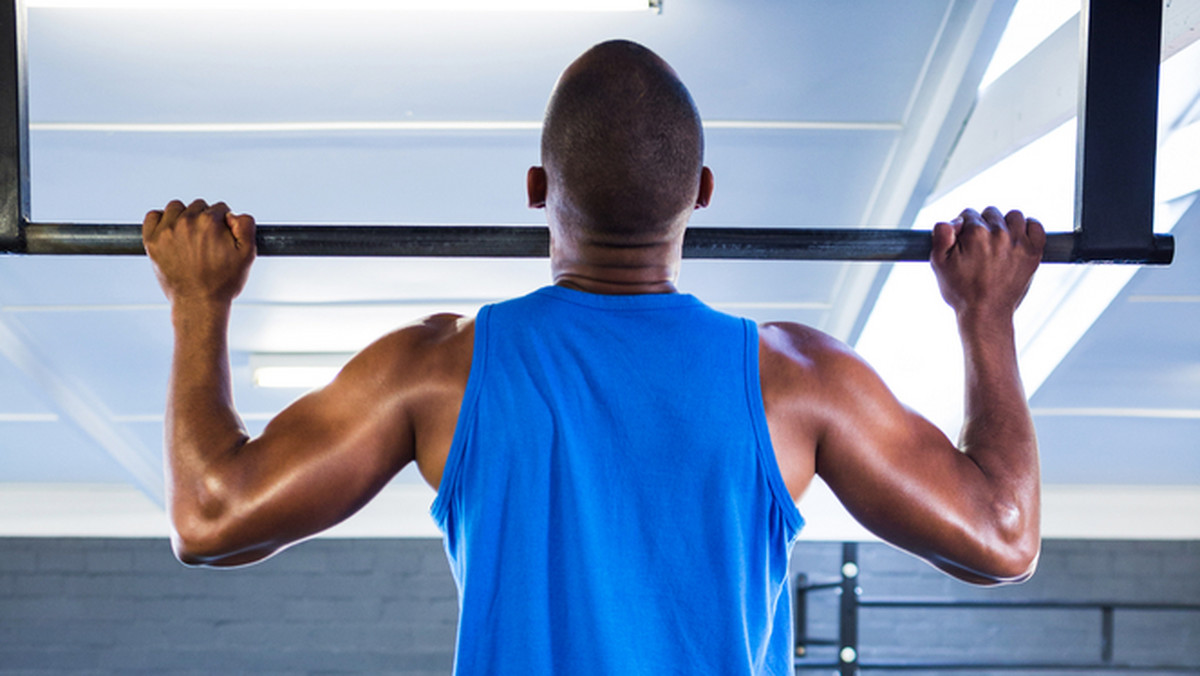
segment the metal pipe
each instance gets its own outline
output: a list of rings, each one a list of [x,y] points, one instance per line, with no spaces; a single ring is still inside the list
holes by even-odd
[[[549,237],[546,227],[524,226],[462,226],[260,225],[257,234],[258,252],[265,256],[329,256],[543,258],[548,255]],[[928,261],[930,249],[929,231],[846,228],[725,228],[697,227],[688,229],[684,246],[685,258],[710,259],[904,261]],[[0,251],[38,255],[143,255],[140,226],[123,224],[80,224],[28,223],[23,228],[23,238],[7,248],[0,244]],[[1050,233],[1043,258],[1044,262],[1065,263],[1088,262],[1078,257],[1077,233]],[[1172,260],[1174,245],[1171,236],[1155,236],[1153,249],[1110,262],[1165,265]]]

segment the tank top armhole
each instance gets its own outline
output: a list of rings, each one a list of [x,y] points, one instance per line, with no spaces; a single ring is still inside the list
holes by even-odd
[[[799,534],[805,522],[784,483],[770,438],[762,395],[760,376],[759,345],[757,324],[748,319],[742,319],[745,328],[746,384],[746,393],[751,422],[756,438],[756,450],[759,462],[775,501],[789,529],[792,538]]]
[[[473,343],[472,362],[451,444],[435,498],[430,507],[430,513],[438,527],[445,532],[453,500],[458,491],[465,452],[467,429],[474,418],[487,360],[488,326],[491,310],[491,306],[484,306],[478,313],[475,322]]]

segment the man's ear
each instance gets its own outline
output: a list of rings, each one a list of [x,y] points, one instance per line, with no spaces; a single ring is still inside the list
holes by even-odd
[[[703,166],[701,172],[698,191],[695,205],[695,209],[703,208],[708,206],[714,189],[714,179],[712,171],[706,166]]]
[[[547,178],[545,169],[540,166],[534,166],[529,168],[527,175],[527,186],[528,204],[529,208],[540,209],[545,207],[547,190]]]

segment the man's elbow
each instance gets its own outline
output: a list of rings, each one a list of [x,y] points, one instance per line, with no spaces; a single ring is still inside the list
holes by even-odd
[[[1031,548],[1027,547],[1018,548],[998,559],[995,566],[986,572],[985,577],[980,583],[988,586],[992,586],[1021,583],[1027,581],[1035,573],[1040,553],[1040,545]]]
[[[173,506],[170,520],[172,549],[177,559],[188,567],[235,567],[255,563],[271,556],[285,547],[288,540],[262,539],[262,529],[254,527],[254,520],[248,517],[244,509],[223,495],[221,500],[215,499],[215,494],[207,494],[206,499],[192,502],[176,502]]]
[[[171,544],[174,555],[184,565],[194,567],[213,565],[228,553],[222,543],[217,529],[214,525],[198,518],[173,515],[172,520]]]
[[[988,552],[986,568],[980,572],[985,579],[980,583],[990,585],[1014,584],[1023,582],[1032,577],[1036,569],[1040,555],[1041,546],[1040,529],[1035,525],[1028,525],[1017,530],[1003,529]]]

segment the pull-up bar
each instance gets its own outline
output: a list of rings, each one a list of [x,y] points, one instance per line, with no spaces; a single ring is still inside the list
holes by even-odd
[[[512,226],[452,226],[259,225],[256,238],[260,256],[382,256],[530,258],[546,257],[550,246],[547,227]],[[697,228],[690,228],[685,235],[684,257],[705,259],[845,260],[872,261],[928,261],[930,252],[929,231],[834,228]],[[106,224],[28,224],[24,231],[23,254],[144,255],[139,226]],[[1073,262],[1076,237],[1073,233],[1051,233],[1042,259],[1049,262]],[[1165,257],[1153,262],[1169,263],[1169,248]]]
[[[1044,262],[1097,262],[1167,264],[1173,259],[1174,238],[1153,233],[1154,187],[1162,3],[1083,0],[1075,230],[1049,235]],[[139,224],[30,223],[27,94],[25,55],[25,11],[21,0],[6,0],[0,30],[0,253],[73,255],[142,255]],[[261,255],[281,256],[547,257],[550,240],[545,227],[491,226],[368,226],[334,225],[307,226],[263,224],[258,227],[258,250]],[[927,261],[931,247],[929,231],[851,228],[691,228],[687,232],[684,257],[720,259]]]

